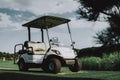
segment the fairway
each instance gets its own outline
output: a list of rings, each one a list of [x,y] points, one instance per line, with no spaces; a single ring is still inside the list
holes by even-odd
[[[17,65],[14,65],[12,61],[4,61],[0,60],[0,80],[49,80],[47,79],[56,80],[120,80],[120,72],[116,71],[83,71],[75,72],[75,73],[68,70],[70,69],[66,68],[62,68],[61,73],[55,74],[47,73],[43,72],[41,69],[31,69],[27,72],[22,72],[18,71],[18,69]]]

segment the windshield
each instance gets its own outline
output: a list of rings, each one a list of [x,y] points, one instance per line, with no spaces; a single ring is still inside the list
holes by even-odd
[[[52,37],[54,38],[50,39],[50,44],[54,47],[71,47],[73,46],[63,44],[59,42],[59,41],[58,37]]]

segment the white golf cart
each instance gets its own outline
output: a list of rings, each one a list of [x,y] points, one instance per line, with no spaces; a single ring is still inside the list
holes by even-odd
[[[30,68],[40,68],[40,67],[46,72],[55,73],[59,73],[62,66],[67,66],[73,72],[78,72],[81,68],[81,66],[77,58],[77,55],[74,49],[74,41],[73,43],[72,38],[69,25],[68,22],[71,20],[67,19],[53,16],[44,16],[29,22],[25,24],[22,25],[25,27],[27,27],[28,31],[28,41],[25,41],[24,44],[16,44],[14,48],[14,63],[17,63],[20,71],[26,71]],[[72,41],[71,46],[67,47],[66,47],[62,45],[58,42],[58,38],[54,37],[56,38],[49,39],[49,34],[48,29],[64,23],[67,23],[68,29],[68,31],[70,35],[71,43]],[[31,28],[37,28],[41,30],[41,42],[39,42],[31,41]],[[47,34],[48,40],[48,42],[44,42],[44,33],[45,29]],[[23,47],[18,51],[17,50],[18,45]],[[17,60],[16,59],[16,54],[20,55],[19,56]]]

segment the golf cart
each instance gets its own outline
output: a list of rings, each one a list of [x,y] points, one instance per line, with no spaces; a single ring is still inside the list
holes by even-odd
[[[70,20],[68,19],[52,16],[44,16],[39,18],[22,25],[22,26],[27,27],[28,31],[28,41],[25,41],[24,44],[16,44],[14,48],[14,63],[17,63],[20,71],[26,71],[30,68],[41,68],[46,72],[55,73],[59,73],[62,66],[67,66],[73,72],[78,72],[81,68],[81,66],[77,58],[77,55],[74,49],[74,41],[73,43],[72,38],[69,25]],[[68,47],[61,45],[62,44],[58,42],[58,38],[54,37],[55,38],[50,39],[48,29],[65,23],[67,23],[68,29],[69,35],[70,33],[70,38],[72,43],[71,46]],[[36,28],[41,30],[41,42],[39,42],[31,41],[31,28]],[[49,42],[45,42],[44,37],[44,31],[46,30],[48,41]],[[21,49],[17,51],[17,47],[20,46],[21,46]],[[19,55],[17,61],[16,58],[16,54],[18,54]]]

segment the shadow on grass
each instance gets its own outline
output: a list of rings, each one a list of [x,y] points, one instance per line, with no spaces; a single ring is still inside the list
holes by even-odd
[[[75,78],[67,77],[57,76],[57,74],[44,73],[43,71],[34,71],[24,72],[20,72],[16,70],[0,70],[0,80],[102,80],[100,79],[86,78],[77,78],[73,77]],[[41,75],[37,75],[38,73],[41,74],[43,75]],[[46,75],[43,74],[48,74]]]

